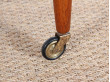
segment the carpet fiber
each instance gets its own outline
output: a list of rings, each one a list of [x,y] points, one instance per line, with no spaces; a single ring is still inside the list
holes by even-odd
[[[109,58],[109,50],[108,52],[109,44],[109,38],[108,25],[109,27],[108,19],[109,21],[108,15],[109,17],[108,10],[109,12],[108,0],[72,0],[72,9],[71,24],[71,28],[70,32],[71,34],[71,38],[67,44],[67,48],[65,53],[58,59],[54,61],[49,61],[43,58],[42,54],[41,53],[41,48],[43,44],[46,40],[54,35],[56,31],[55,27],[55,23],[53,7],[53,0],[0,0],[0,82],[108,82],[109,66],[108,60]]]

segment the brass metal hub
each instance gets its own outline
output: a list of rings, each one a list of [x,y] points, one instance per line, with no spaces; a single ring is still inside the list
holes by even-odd
[[[56,45],[53,51],[55,54],[55,52],[59,52],[61,49],[62,51],[62,49],[64,46],[69,40],[71,36],[70,33],[67,33],[63,35],[59,33],[56,33],[56,36],[59,37],[59,40]]]
[[[61,48],[58,52],[53,52],[54,49],[57,43],[57,41],[54,41],[48,45],[46,49],[46,54],[48,58],[56,58],[63,52],[64,48],[65,47]]]

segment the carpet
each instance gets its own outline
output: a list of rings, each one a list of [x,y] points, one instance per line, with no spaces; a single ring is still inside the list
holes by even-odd
[[[49,38],[55,35],[56,30],[55,25],[55,21],[53,7],[53,0],[0,0],[0,82],[108,82],[109,78],[109,44],[109,10],[108,0],[72,0],[72,5],[71,26],[70,32],[71,34],[71,38],[67,44],[67,48],[65,52],[59,59],[52,61],[47,60],[42,56],[41,52],[41,48],[44,42]]]

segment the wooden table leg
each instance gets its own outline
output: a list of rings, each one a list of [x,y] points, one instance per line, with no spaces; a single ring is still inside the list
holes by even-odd
[[[56,26],[57,31],[56,36],[49,39],[43,44],[42,49],[42,54],[46,59],[50,60],[54,60],[60,57],[64,52],[66,48],[66,44],[67,42],[70,38],[70,33],[68,33],[70,29],[70,24],[71,12],[71,8],[72,0],[53,0],[54,4],[54,10],[55,14]]]
[[[70,28],[70,22],[71,16],[71,12],[72,0],[53,0],[54,4],[54,11],[55,15],[56,27],[57,32],[61,34],[65,34],[65,33],[69,32]]]

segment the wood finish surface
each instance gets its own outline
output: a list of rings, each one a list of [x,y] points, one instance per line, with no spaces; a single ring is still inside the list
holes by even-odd
[[[64,34],[68,32],[69,32],[70,28],[70,24],[71,14],[71,10],[72,0],[53,0],[54,4],[54,11],[55,15],[56,27],[57,32],[62,33],[60,34]]]

